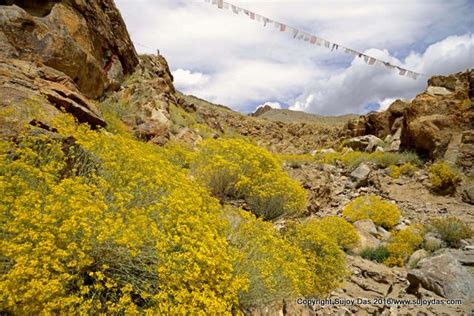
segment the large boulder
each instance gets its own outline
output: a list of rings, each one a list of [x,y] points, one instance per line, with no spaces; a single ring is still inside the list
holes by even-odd
[[[361,220],[357,221],[353,224],[359,237],[359,243],[357,247],[353,249],[353,252],[357,254],[361,253],[365,249],[369,249],[367,248],[373,249],[377,248],[381,242],[373,235],[377,235],[377,229],[375,225],[372,220],[367,219],[365,220]]]
[[[416,268],[408,272],[407,278],[410,284],[408,292],[416,292],[420,286],[437,294],[445,298],[452,299],[462,299],[467,300],[474,297],[474,277],[466,268],[461,265],[458,260],[448,253],[443,254],[420,260]]]
[[[367,151],[371,152],[375,150],[377,146],[382,145],[383,145],[383,141],[379,138],[373,135],[364,135],[366,136],[361,136],[352,138],[345,141],[345,146],[349,147],[355,150],[363,151]]]
[[[126,74],[131,74],[138,63],[138,58],[119,11],[112,0],[47,0],[43,1],[23,0],[5,0],[0,3],[0,25],[0,56],[12,59],[18,59],[40,63],[60,71],[70,77],[84,95],[91,98],[99,98],[109,87],[117,89]]]
[[[370,173],[371,173],[371,168],[365,163],[361,163],[355,170],[351,172],[350,177],[354,186],[357,188],[366,185],[368,181]]]

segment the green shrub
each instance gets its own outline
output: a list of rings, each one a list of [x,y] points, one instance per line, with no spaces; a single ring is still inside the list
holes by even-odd
[[[459,247],[461,239],[467,239],[473,236],[473,232],[469,226],[464,222],[460,219],[455,217],[449,217],[445,218],[440,218],[431,220],[431,225],[441,237],[449,245],[453,247]]]
[[[457,170],[452,167],[446,163],[442,162],[438,162],[433,164],[430,168],[430,177],[431,183],[434,189],[439,192],[443,192],[450,193],[455,191],[457,185],[461,180],[460,176]]]
[[[374,195],[369,195],[367,196],[362,196],[358,197],[345,206],[343,210],[343,216],[347,218],[349,221],[353,222],[364,219],[370,219],[377,225],[383,226],[385,228],[389,229],[398,224],[401,215],[397,205],[384,200],[378,196]]]
[[[380,246],[376,248],[366,248],[361,251],[360,255],[362,258],[381,263],[385,261],[389,256],[390,254],[388,250],[385,246]]]
[[[235,198],[243,198],[247,203],[250,209],[258,216],[270,220],[285,216],[292,216],[301,214],[306,208],[307,197],[304,189],[284,172],[278,160],[266,150],[241,139],[208,139],[201,143],[196,158],[192,164],[192,172],[200,182],[210,189],[213,195],[223,200]]]

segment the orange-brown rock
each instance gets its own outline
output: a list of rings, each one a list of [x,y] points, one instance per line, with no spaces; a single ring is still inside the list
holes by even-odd
[[[97,107],[80,93],[72,80],[62,73],[50,67],[31,62],[14,59],[0,59],[0,136],[9,138],[15,136],[22,130],[25,125],[33,121],[38,121],[47,126],[53,117],[63,109],[75,116],[78,121],[89,124],[93,127],[106,126]]]
[[[341,135],[351,137],[371,134],[381,138],[391,137],[400,130],[401,149],[414,150],[421,154],[430,158],[442,158],[456,162],[462,165],[466,163],[464,156],[469,158],[473,153],[468,138],[474,127],[474,108],[473,104],[474,96],[474,69],[469,71],[448,76],[434,76],[428,82],[428,87],[426,91],[420,94],[410,102],[397,100],[385,111],[362,116],[348,123],[345,130]],[[461,155],[457,154],[461,151]]]
[[[130,74],[138,63],[138,59],[122,18],[112,0],[47,0],[43,1],[27,0],[5,0],[0,3],[0,46],[0,56],[38,62],[60,71],[70,77],[84,95],[91,98],[97,98],[110,88],[117,89],[126,74]]]

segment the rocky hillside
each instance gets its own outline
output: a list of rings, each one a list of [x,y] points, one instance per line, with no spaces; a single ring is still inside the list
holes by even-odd
[[[136,54],[122,19],[112,0],[56,0],[46,1],[8,0],[0,2],[0,315],[57,314],[200,314],[204,313],[262,315],[393,315],[468,315],[474,308],[474,210],[473,159],[474,71],[430,78],[427,90],[409,102],[395,101],[387,111],[356,117],[323,117],[291,111],[262,108],[251,117],[176,91],[168,63],[163,56]],[[318,297],[329,301],[305,300]]]
[[[274,109],[267,105],[265,105],[257,109],[251,116],[268,119],[268,120],[286,123],[310,123],[323,126],[334,126],[341,127],[345,124],[351,119],[358,117],[352,114],[337,116],[324,116],[312,114],[307,113],[299,111],[294,111],[286,109]]]
[[[427,89],[410,102],[398,100],[391,105],[388,110],[378,113],[374,113],[355,119],[348,123],[346,133],[351,136],[374,135],[388,142],[393,143],[394,149],[402,148],[415,151],[422,156],[432,159],[444,159],[454,164],[458,164],[467,172],[471,174],[473,167],[472,163],[474,156],[474,105],[471,101],[474,97],[474,70],[447,76],[436,76],[429,79]]]

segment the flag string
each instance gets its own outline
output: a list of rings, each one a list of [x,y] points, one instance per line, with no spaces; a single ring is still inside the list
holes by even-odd
[[[265,26],[273,24],[275,28],[282,32],[290,32],[293,36],[294,39],[302,40],[310,44],[324,47],[332,51],[339,50],[359,58],[363,59],[366,64],[371,65],[381,65],[392,70],[396,69],[399,75],[407,77],[415,80],[420,76],[427,76],[424,74],[420,73],[395,65],[383,60],[370,56],[358,51],[333,42],[293,27],[286,24],[266,17],[223,0],[205,0],[205,2],[215,5],[220,9],[230,10],[235,14],[243,13],[251,19],[263,24]]]

